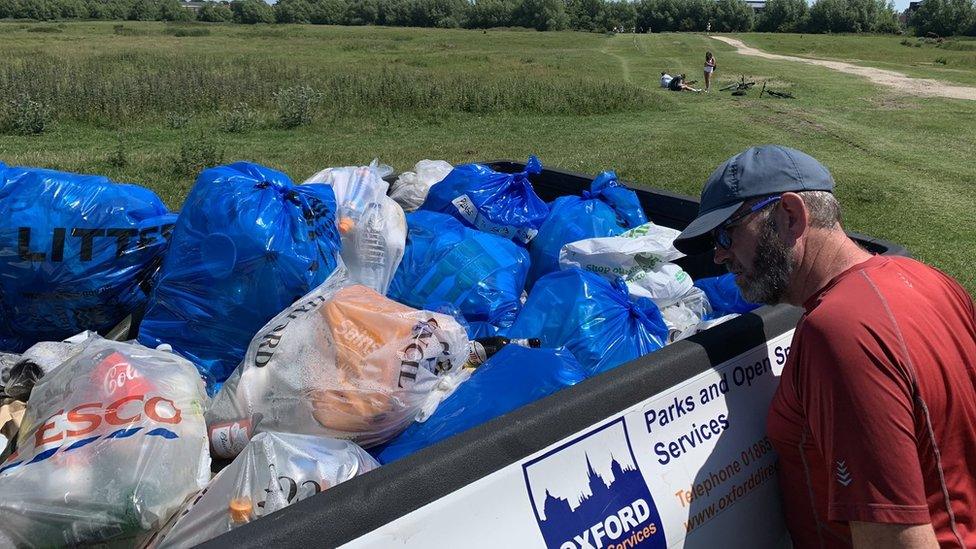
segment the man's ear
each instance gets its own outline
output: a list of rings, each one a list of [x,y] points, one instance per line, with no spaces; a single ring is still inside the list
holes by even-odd
[[[780,207],[777,213],[777,224],[781,235],[786,239],[788,244],[794,243],[807,231],[809,222],[808,210],[800,195],[792,192],[783,193],[780,203]]]

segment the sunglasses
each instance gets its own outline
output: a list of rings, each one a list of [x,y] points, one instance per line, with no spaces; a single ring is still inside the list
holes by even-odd
[[[748,217],[772,204],[780,200],[781,196],[777,195],[766,198],[758,202],[742,213],[732,216],[718,227],[712,231],[713,238],[717,246],[726,250],[730,249],[732,245],[732,239],[729,230]]]

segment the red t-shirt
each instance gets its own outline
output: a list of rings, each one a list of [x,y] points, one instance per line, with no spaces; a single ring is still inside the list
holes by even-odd
[[[779,455],[779,471],[787,523],[796,548],[850,546],[849,521],[906,524],[932,524],[942,547],[976,547],[976,314],[972,300],[956,282],[939,271],[911,259],[876,256],[840,274],[805,303],[806,314],[800,319],[767,421],[768,433]]]

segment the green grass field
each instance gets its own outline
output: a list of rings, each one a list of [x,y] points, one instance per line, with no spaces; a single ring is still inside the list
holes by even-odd
[[[951,273],[975,295],[976,165],[976,101],[910,98],[825,68],[739,56],[728,46],[698,34],[608,35],[573,33],[297,26],[202,26],[205,36],[190,36],[162,23],[126,23],[120,32],[110,23],[32,24],[0,23],[0,98],[29,93],[54,107],[53,129],[36,136],[0,135],[0,161],[101,174],[150,186],[177,208],[194,181],[188,170],[196,161],[248,159],[282,169],[299,181],[327,166],[366,163],[376,157],[402,171],[424,157],[459,162],[538,155],[544,164],[589,173],[615,168],[626,181],[697,195],[705,178],[725,158],[753,144],[779,143],[803,149],[827,164],[836,178],[848,228],[906,245],[916,256]],[[841,59],[976,86],[976,63],[966,41],[947,48],[905,46],[894,36],[743,35],[740,40],[775,53]],[[685,72],[697,80],[706,48],[717,54],[719,86],[743,76],[795,94],[796,100],[714,93],[701,95],[669,93],[656,87],[660,70]],[[273,94],[280,89],[307,84],[325,94],[314,123],[294,129],[279,128]],[[236,104],[244,102],[255,117],[254,127],[242,134],[217,130]]]

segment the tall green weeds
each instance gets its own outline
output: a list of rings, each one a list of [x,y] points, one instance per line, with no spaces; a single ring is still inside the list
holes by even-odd
[[[657,106],[648,90],[629,84],[595,79],[549,78],[544,74],[443,73],[428,68],[387,65],[367,70],[359,68],[336,68],[325,73],[298,63],[284,63],[239,57],[177,55],[148,52],[105,53],[78,60],[42,55],[0,58],[0,97],[29,97],[49,107],[56,117],[91,122],[120,122],[146,119],[169,120],[174,112],[190,114],[232,111],[240,103],[277,117],[282,127],[293,127],[308,123],[317,108],[334,116],[353,116],[380,111],[432,113],[449,112],[495,113],[506,112],[585,115],[653,108]]]

